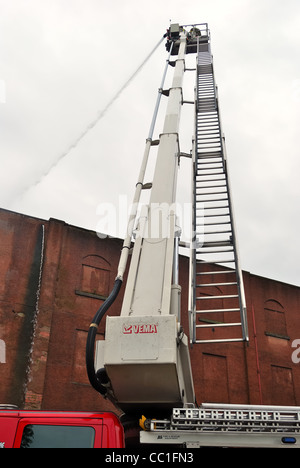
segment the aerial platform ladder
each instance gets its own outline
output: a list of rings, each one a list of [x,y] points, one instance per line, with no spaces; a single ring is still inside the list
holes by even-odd
[[[193,238],[191,254],[191,264],[190,279],[191,287],[190,302],[191,324],[191,343],[200,343],[248,341],[245,295],[242,274],[240,269],[228,172],[224,137],[222,133],[217,92],[214,75],[213,62],[210,45],[210,35],[208,29],[198,37],[197,54],[195,112],[195,138],[193,152]]]
[[[248,336],[245,297],[242,274],[239,263],[238,253],[224,139],[221,128],[218,99],[214,76],[209,31],[206,24],[201,24],[201,34],[197,34],[197,56],[195,110],[195,138],[193,148],[193,236],[191,248],[190,277],[191,290],[190,299],[191,343],[216,343],[248,341]],[[263,406],[204,403],[199,407],[187,404],[182,407],[173,408],[171,418],[147,420],[143,422],[144,431],[140,432],[140,441],[144,444],[168,444],[190,448],[203,447],[237,447],[300,448],[300,407]],[[190,52],[195,52],[195,40],[191,41]]]
[[[224,447],[300,447],[300,407],[273,407],[244,405],[206,404],[196,407],[187,337],[180,324],[181,287],[178,283],[178,248],[179,244],[175,210],[176,180],[180,155],[179,140],[180,113],[183,102],[182,86],[186,54],[196,52],[195,135],[192,154],[193,170],[193,232],[191,248],[189,305],[192,343],[215,343],[248,341],[245,298],[242,274],[239,262],[224,139],[221,128],[217,91],[214,78],[209,32],[207,23],[197,25],[171,25],[168,34],[167,49],[171,55],[178,55],[177,60],[167,62],[146,146],[134,197],[134,201],[113,290],[97,312],[90,326],[87,342],[86,360],[89,379],[95,389],[132,417],[150,412],[157,418],[147,420],[140,435],[140,443],[184,445],[188,447],[217,446]],[[128,257],[132,246],[132,254],[120,316],[107,316],[105,339],[96,342],[96,355],[94,363],[94,347],[99,324],[117,296],[123,281]],[[161,94],[168,97],[164,126],[158,141],[152,139]],[[143,184],[150,150],[154,144],[158,146],[155,170],[152,183]],[[146,209],[137,221],[137,210],[142,190],[150,187],[151,191]],[[172,86],[167,91],[162,88],[168,65],[174,66]],[[155,219],[159,219],[157,235],[150,235]],[[160,204],[167,206],[168,210],[160,212]],[[131,245],[135,225],[135,243]]]

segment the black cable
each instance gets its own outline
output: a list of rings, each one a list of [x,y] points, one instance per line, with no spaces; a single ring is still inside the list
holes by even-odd
[[[99,379],[100,374],[96,375],[94,364],[94,355],[95,341],[98,328],[101,321],[107,311],[113,303],[118,295],[122,284],[122,279],[116,279],[114,285],[113,289],[108,297],[98,310],[94,317],[89,329],[86,346],[86,367],[89,380],[94,389],[104,396],[107,394],[107,390],[101,383]]]

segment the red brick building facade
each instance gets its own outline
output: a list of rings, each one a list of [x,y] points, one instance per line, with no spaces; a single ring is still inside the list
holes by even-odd
[[[85,368],[85,345],[87,333],[91,319],[113,286],[122,244],[121,240],[112,238],[100,239],[94,232],[79,228],[54,219],[47,221],[0,209],[0,403],[11,403],[23,408],[71,410],[113,410],[112,405],[101,398],[89,385]],[[300,365],[294,357],[298,357],[295,339],[300,339],[300,288],[295,286],[243,272],[246,295],[250,341],[248,346],[243,343],[221,344],[195,344],[190,351],[197,402],[212,402],[256,404],[300,405]],[[187,306],[188,296],[188,258],[180,257],[180,283],[182,287],[182,324],[188,334]],[[108,314],[119,315],[124,287]],[[99,331],[99,338],[104,335],[104,322]]]

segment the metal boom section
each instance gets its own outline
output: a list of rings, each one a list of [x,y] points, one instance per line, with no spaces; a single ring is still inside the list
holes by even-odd
[[[156,164],[150,190],[149,204],[142,209],[135,232],[135,238],[120,317],[107,317],[106,324],[105,341],[97,342],[96,369],[105,369],[108,393],[113,401],[127,413],[140,412],[149,408],[155,408],[156,412],[167,412],[173,407],[195,402],[194,391],[187,336],[183,332],[180,322],[181,289],[178,283],[177,267],[178,257],[178,237],[175,206],[179,155],[179,127],[181,110],[183,101],[182,86],[185,69],[185,55],[188,47],[186,31],[178,25],[171,33],[171,54],[175,50],[178,57],[172,64],[174,68],[172,84],[169,90],[160,90],[168,99],[162,132],[159,137]],[[145,152],[135,197],[137,201],[143,186],[143,179],[150,149],[153,143],[152,136],[147,139]],[[127,235],[119,265],[118,278],[122,279],[125,269],[131,235]],[[152,123],[150,133],[154,132]]]

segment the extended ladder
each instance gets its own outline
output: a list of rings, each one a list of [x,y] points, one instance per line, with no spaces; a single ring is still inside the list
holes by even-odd
[[[149,432],[140,432],[140,439],[142,443],[180,444],[189,447],[233,447],[300,448],[300,407],[291,407],[269,406],[211,404],[206,403],[197,408],[174,408],[170,420],[153,420],[149,422]]]
[[[193,153],[193,237],[190,274],[191,282],[190,308],[191,314],[191,343],[248,341],[246,310],[242,273],[239,264],[234,222],[227,167],[224,138],[222,134],[216,85],[215,84],[209,34],[202,36],[198,39],[195,128],[195,139]]]

